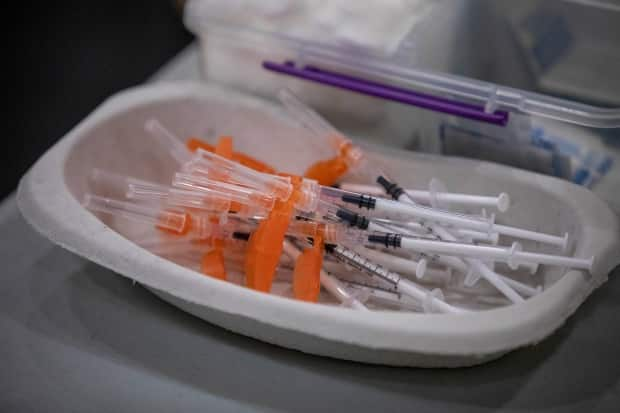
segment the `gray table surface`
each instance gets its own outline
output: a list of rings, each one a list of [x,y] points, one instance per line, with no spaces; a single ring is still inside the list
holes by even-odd
[[[620,401],[620,269],[604,286],[593,294],[559,331],[536,346],[521,349],[483,366],[452,370],[430,370],[373,366],[312,356],[266,344],[228,332],[176,309],[127,279],[68,252],[41,237],[21,218],[13,195],[0,204],[0,340],[0,412],[51,411],[57,412],[184,411],[375,411],[617,411]],[[165,68],[159,78],[190,78],[196,75],[196,52],[191,48]]]

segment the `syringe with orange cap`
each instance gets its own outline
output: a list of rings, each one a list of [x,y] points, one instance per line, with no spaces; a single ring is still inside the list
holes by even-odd
[[[294,189],[296,194],[294,206],[298,210],[309,213],[316,212],[320,200],[337,204],[346,204],[371,211],[375,217],[404,221],[432,222],[453,228],[467,229],[484,232],[488,234],[498,233],[555,245],[566,243],[565,237],[557,236],[494,223],[494,216],[489,217],[466,215],[429,207],[370,196],[320,185],[314,180],[300,178],[296,189],[293,184],[293,176],[278,176],[258,172],[209,152],[198,150],[194,158],[182,167],[190,174],[202,176],[212,180],[223,180],[251,188],[267,196],[288,202]]]
[[[156,252],[167,254],[193,250],[203,251],[199,266],[203,273],[222,279],[227,278],[224,262],[224,254],[222,249],[217,247],[234,247],[239,240],[247,241],[250,233],[257,226],[249,221],[242,220],[238,213],[229,214],[228,210],[211,210],[209,215],[199,209],[196,203],[184,203],[185,208],[169,207],[170,199],[164,206],[155,202],[141,202],[146,199],[150,201],[158,200],[166,196],[168,190],[164,185],[151,184],[145,181],[97,170],[96,174],[99,181],[105,178],[108,182],[113,181],[117,184],[140,183],[141,193],[148,193],[152,195],[145,198],[117,199],[99,196],[87,193],[84,197],[83,204],[87,209],[108,214],[153,226],[167,234],[179,236],[176,242],[161,238],[153,240],[142,240],[139,244]],[[343,288],[337,280],[323,272],[320,267],[322,262],[316,254],[322,254],[319,248],[297,253],[289,248],[287,252],[300,261],[296,266],[294,280],[295,297],[309,301],[317,301],[319,283],[345,305],[358,309],[366,308]],[[305,233],[293,227],[290,235],[303,236],[311,235],[318,236],[318,231]],[[261,218],[254,215],[254,220]],[[198,190],[194,194],[201,195]]]
[[[285,207],[285,211],[275,208],[270,213],[265,225],[276,225],[262,231],[260,227],[254,234],[261,234],[254,246],[260,254],[252,254],[258,266],[250,267],[270,270],[279,260],[278,246],[286,233],[292,209],[296,207],[304,211],[314,211],[318,200],[324,198],[335,198],[340,201],[375,210],[388,218],[413,218],[436,222],[456,228],[463,228],[490,232],[493,223],[482,219],[450,213],[431,208],[403,204],[392,201],[375,199],[360,194],[346,193],[328,188],[321,187],[309,180],[302,180],[292,176],[286,177],[268,176],[244,169],[238,165],[234,166],[227,160],[223,160],[217,155],[198,150],[198,156],[184,164],[184,171],[191,175],[203,176],[214,181],[222,180],[238,186],[250,187],[267,196],[277,199],[276,206]],[[439,244],[428,243],[424,244],[416,241],[411,245],[431,247],[439,247]],[[493,254],[507,256],[503,250],[492,250]],[[272,228],[276,228],[277,237],[270,237]],[[269,282],[262,284],[260,289],[268,288]],[[469,251],[483,251],[476,248],[467,247]],[[276,243],[271,246],[270,239]],[[267,267],[260,264],[261,260]]]
[[[86,207],[92,209],[148,223],[168,232],[180,235],[186,235],[191,232],[195,236],[201,239],[226,238],[233,236],[235,227],[231,221],[226,225],[212,223],[212,219],[201,219],[181,210],[165,209],[159,208],[152,205],[145,205],[134,202],[116,200],[87,194],[84,201]],[[311,237],[316,240],[326,239],[331,242],[344,240],[355,241],[359,231],[351,230],[344,227],[332,226],[317,222],[299,221],[287,228],[287,235],[306,237]],[[301,256],[303,261],[297,265],[296,272],[320,272],[320,265],[316,268],[306,269],[317,264],[312,257],[323,252],[318,248],[310,249],[310,254]],[[423,292],[405,280],[401,281],[393,275],[388,280],[398,280],[404,290],[414,295],[418,300]],[[295,277],[301,280],[311,281],[313,277]],[[332,251],[341,252],[342,247],[334,247]],[[305,293],[301,292],[297,294],[303,297]],[[439,298],[432,298],[432,302]],[[340,256],[346,258],[346,254]]]
[[[457,231],[462,228],[493,233],[495,228],[500,232],[515,234],[515,230],[524,237],[542,241],[551,238],[560,238],[549,235],[506,226],[497,226],[493,222],[475,217],[465,216],[435,209],[380,199],[319,186],[305,179],[302,184],[306,183],[304,190],[298,189],[299,195],[295,206],[304,211],[315,212],[319,200],[324,197],[331,200],[341,201],[376,210],[391,218],[419,219],[448,225]],[[258,181],[257,190],[269,190],[271,194],[283,197],[291,192],[289,182],[277,177],[260,174],[261,180],[252,179],[257,173],[227,160],[223,160],[213,154],[209,154],[198,161],[203,174],[216,176],[224,174],[228,178],[245,185],[253,185]],[[250,249],[250,254],[268,256],[267,266],[261,266],[259,272],[261,283],[260,288],[268,291],[270,284],[270,276],[276,267],[281,250],[280,245],[286,232],[286,226],[290,219],[289,215],[281,219],[276,237],[270,231],[263,231],[263,237],[257,251]],[[466,258],[464,264],[459,258],[447,256],[446,260],[456,261],[466,268],[473,266],[465,271],[477,277],[483,276],[514,301],[519,303],[522,299],[512,288],[519,289],[528,294],[521,286],[483,266],[479,261]],[[502,257],[506,259],[522,254],[498,249],[491,252],[486,251],[489,258],[493,253],[495,258]],[[544,257],[544,262],[550,263],[569,262],[554,255],[553,257]],[[467,249],[473,253],[481,253],[484,249],[472,246]],[[543,257],[538,255],[525,261],[535,264]],[[443,229],[441,240],[448,234]],[[418,241],[409,244],[422,245]],[[435,224],[436,230],[442,229]],[[250,266],[255,269],[260,267]],[[204,155],[199,152],[198,156]]]
[[[192,211],[203,211],[220,214],[224,219],[228,212],[233,211],[239,216],[246,217],[264,216],[274,205],[274,199],[263,195],[252,189],[210,180],[194,176],[186,176],[178,173],[174,181],[175,185],[171,186],[156,183],[100,169],[94,167],[89,177],[90,183],[96,188],[104,188],[119,194],[128,199],[149,203],[188,208]]]
[[[519,302],[522,301],[521,297],[508,285],[505,282],[502,278],[496,274],[491,274],[491,272],[487,271],[484,276],[488,279],[510,298],[515,302]],[[266,250],[270,261],[269,267],[263,268],[264,271],[262,273],[264,277],[262,282],[263,288],[268,291],[270,285],[271,279],[269,274],[273,274],[279,258],[279,251],[270,248]],[[233,175],[236,179],[243,178],[244,173],[239,172],[243,170],[237,166],[231,165],[226,165],[229,167],[226,173],[229,178]],[[511,252],[501,252],[505,250],[499,249],[492,251],[493,257],[498,258],[498,257],[507,259],[515,255],[515,253]],[[486,250],[481,247],[472,246],[467,248],[469,252],[469,250],[482,253],[482,252],[487,253],[490,258],[489,250]],[[267,177],[263,177],[263,179],[260,184],[261,187],[269,186],[270,184],[267,183]],[[205,170],[208,175],[210,169],[215,167],[207,164]],[[286,233],[286,223],[285,223],[281,234],[283,238]],[[455,216],[459,223],[466,218],[465,217]],[[440,244],[434,243],[427,244],[425,246],[431,246],[434,248]],[[419,245],[420,243],[412,240],[411,244]],[[552,258],[556,261],[559,259],[556,257],[546,257],[550,259]],[[446,248],[452,248],[452,245],[446,245]],[[258,255],[256,255],[260,257],[260,253],[263,253],[259,249]],[[278,184],[283,183],[280,181],[275,182]],[[373,237],[369,237],[368,240],[371,241]],[[520,255],[520,252],[516,252],[516,255]],[[540,259],[540,256],[537,256],[536,259]],[[265,247],[264,242],[261,246]],[[219,163],[225,163],[220,160]],[[482,269],[476,270],[482,272]],[[402,240],[402,237],[397,238]],[[438,211],[432,211],[435,213]],[[446,252],[447,250],[441,250]],[[462,246],[457,246],[460,248]],[[250,181],[245,182],[249,183]],[[382,239],[386,237],[380,238]],[[281,240],[278,242],[282,242]],[[548,261],[549,263],[552,261]]]
[[[180,164],[184,165],[182,172],[176,174],[174,181],[176,187],[200,191],[216,188],[227,189],[234,192],[239,191],[239,187],[231,186],[229,178],[218,173],[205,174],[201,173],[200,166],[188,164],[188,153],[180,144],[180,140],[156,120],[151,118],[145,125],[145,129],[155,137],[163,148]],[[321,283],[330,293],[347,305],[359,309],[365,308],[364,306],[345,292],[344,288],[322,271]],[[274,169],[258,160],[239,152],[232,152],[232,139],[228,139],[231,155],[227,157],[247,167],[260,172],[273,173]],[[201,151],[206,152],[217,152],[216,148],[195,138],[190,138],[186,143],[186,147],[191,152]],[[279,236],[275,236],[271,231],[262,231],[270,233],[269,241],[274,244],[272,248],[266,248],[273,253],[267,254],[276,257],[278,247],[281,243]],[[282,211],[277,211],[274,215],[286,218],[286,214],[282,215]],[[207,178],[207,177],[222,179],[227,182],[218,182]],[[256,258],[256,247],[252,249],[254,258]],[[311,252],[304,250],[303,257]],[[284,194],[276,192],[276,195],[284,196]],[[280,210],[287,205],[279,205]],[[262,200],[254,198],[260,204]],[[313,253],[315,261],[317,253]],[[271,258],[272,263],[276,262]],[[186,173],[193,172],[193,174]]]
[[[348,264],[373,277],[377,277],[388,283],[400,293],[407,295],[421,304],[425,311],[432,312],[462,313],[468,311],[445,302],[440,289],[429,290],[415,282],[410,280],[371,261],[343,245],[326,243],[326,250],[337,259]],[[295,271],[295,278],[302,281],[294,280],[294,288],[297,296],[312,296],[318,294],[318,274],[321,270],[322,262],[317,259],[323,255],[323,248],[317,242],[322,244],[322,235],[331,232],[324,227],[322,229],[319,224],[309,227],[303,225],[296,227],[292,225],[289,234],[305,237],[310,235],[314,242],[313,248],[305,250],[297,259]],[[336,235],[333,231],[329,237],[336,237],[340,239],[343,235]],[[298,292],[297,289],[314,289],[310,292],[306,291]]]

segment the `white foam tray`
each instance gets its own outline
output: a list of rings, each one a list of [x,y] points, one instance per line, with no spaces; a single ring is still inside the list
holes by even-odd
[[[450,189],[491,195],[504,191],[511,193],[513,205],[504,222],[552,233],[568,232],[575,241],[574,254],[581,257],[598,256],[593,273],[544,269],[535,279],[547,287],[544,293],[521,304],[467,315],[421,314],[385,311],[364,313],[332,305],[312,304],[258,292],[198,274],[145,251],[81,206],[80,200],[87,187],[87,175],[92,167],[106,168],[140,177],[163,181],[172,173],[172,166],[166,157],[158,155],[143,128],[145,119],[155,116],[179,135],[216,136],[220,133],[234,135],[236,147],[287,171],[299,174],[318,156],[312,147],[304,144],[306,136],[286,121],[279,109],[262,101],[219,88],[184,83],[140,87],[120,93],[110,98],[38,160],[21,181],[18,194],[19,207],[27,221],[52,241],[86,258],[109,268],[144,285],[165,300],[203,319],[235,332],[275,344],[320,355],[372,363],[428,367],[473,365],[492,359],[519,347],[536,343],[552,333],[569,317],[620,261],[620,225],[618,217],[600,200],[588,190],[557,179],[498,165],[470,160],[419,155],[380,148],[368,148],[371,158],[386,165],[394,177],[408,187],[423,187],[433,175],[443,180]]]

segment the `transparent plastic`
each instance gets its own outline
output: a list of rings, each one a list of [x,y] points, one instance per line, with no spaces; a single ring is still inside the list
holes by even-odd
[[[85,194],[83,201],[84,207],[91,210],[113,215],[127,219],[142,222],[173,233],[182,235],[187,234],[191,227],[191,216],[182,210],[164,209],[154,206],[137,204],[129,202],[102,197],[90,194]]]
[[[309,179],[303,179],[300,187],[298,200],[295,205],[296,209],[303,213],[311,213],[316,211],[318,207],[320,200],[320,185],[316,181]]]
[[[189,161],[192,155],[180,139],[167,129],[156,119],[150,119],[145,122],[144,129],[151,134],[162,148],[174,158],[177,163],[182,164]]]
[[[206,211],[220,213],[228,213],[231,206],[231,196],[224,192],[206,188],[198,192],[186,190],[158,184],[135,178],[114,173],[96,168],[94,168],[89,177],[90,181],[96,185],[103,185],[109,188],[114,188],[125,195],[127,199],[151,202],[156,202],[174,207],[186,207]]]
[[[252,189],[228,183],[210,179],[204,176],[180,172],[175,174],[173,185],[176,187],[207,194],[213,192],[225,194],[231,202],[236,203],[239,208],[239,212],[247,216],[264,215],[273,208],[275,202],[274,198],[265,195]]]
[[[418,237],[435,237],[429,228],[417,222],[410,221],[410,222],[395,221],[386,219],[375,219],[370,220],[373,222],[384,227],[392,232],[396,232],[405,235],[410,235]],[[470,241],[487,242],[494,245],[498,243],[499,239],[499,234],[496,232],[489,233],[467,229],[459,228],[454,228],[450,230],[456,237],[466,239]]]
[[[437,192],[434,196],[441,202],[445,202],[465,206],[492,207],[497,209],[501,212],[506,212],[510,206],[510,196],[506,193],[501,193],[497,196],[486,196],[449,192]],[[344,182],[339,185],[342,190],[361,193],[376,196],[384,196],[385,192],[380,186],[372,185]],[[431,205],[432,192],[428,191],[413,189],[405,189],[408,195],[416,202],[422,203],[427,205]]]
[[[398,291],[409,296],[420,303],[425,302],[425,311],[430,312],[457,313],[463,313],[468,311],[447,303],[443,300],[443,296],[435,294],[414,282],[403,277],[399,274],[389,270],[369,260],[352,250],[338,244],[329,252],[338,259],[353,266],[366,274],[377,277],[396,287]]]
[[[246,186],[271,196],[285,200],[289,198],[292,192],[293,188],[289,178],[282,177],[258,172],[213,153],[198,149],[193,160],[184,165],[184,169],[191,173],[205,176],[213,180],[221,180],[240,185]]]
[[[291,222],[287,231],[287,235],[302,238],[310,237],[313,238],[320,237],[325,243],[344,243],[359,244],[367,242],[368,236],[366,232],[358,230],[341,225],[308,220],[297,220]]]
[[[558,266],[568,268],[582,269],[592,271],[593,257],[586,259],[547,254],[528,252],[521,250],[519,244],[515,242],[512,247],[508,248],[493,246],[476,245],[454,242],[448,242],[408,237],[401,237],[402,248],[429,253],[450,255],[454,256],[471,257],[481,259],[489,259],[506,262],[512,267],[516,268],[519,261],[531,262],[541,264]]]
[[[410,220],[415,219],[425,221],[427,220],[461,228],[470,229],[489,233],[492,232],[500,232],[496,227],[491,220],[481,218],[477,219],[463,214],[457,214],[422,206],[414,205],[410,205],[400,202],[378,198],[376,198],[375,209],[378,213],[382,214],[387,218]]]
[[[163,199],[167,197],[169,189],[167,186],[128,176],[118,174],[97,168],[93,168],[89,176],[89,182],[97,187],[104,187],[111,188],[123,194],[125,197],[139,199],[144,196],[150,199]]]
[[[343,159],[350,171],[354,170],[363,166],[365,160],[361,148],[356,146],[347,138],[339,132],[315,111],[306,105],[288,89],[283,89],[278,92],[278,97],[282,103],[293,117],[312,132],[320,142],[314,142],[320,146],[324,141],[331,147],[336,154]]]
[[[485,232],[489,235],[496,233],[558,246],[564,253],[567,249],[569,244],[568,233],[563,236],[558,236],[495,223],[495,215],[487,217],[485,213],[479,217],[475,217],[422,206],[415,203],[406,191],[399,195],[397,202],[380,198],[370,198],[373,205],[373,209],[382,214],[382,217],[398,220],[416,220],[420,222],[426,220],[458,228],[467,229]],[[350,197],[349,203],[355,203],[355,197]],[[434,231],[436,226],[429,226]]]
[[[231,207],[231,198],[226,194],[214,192],[210,193],[203,191],[198,192],[174,188],[170,188],[167,200],[166,201],[167,205],[190,208],[196,210],[220,213],[228,213]]]
[[[428,261],[423,258],[419,260],[409,259],[396,256],[391,254],[387,254],[380,251],[358,246],[352,248],[360,254],[379,264],[404,275],[409,275],[414,276],[418,279],[441,285],[448,285],[452,282],[453,274],[452,269],[448,267],[442,268],[432,268],[428,267]]]

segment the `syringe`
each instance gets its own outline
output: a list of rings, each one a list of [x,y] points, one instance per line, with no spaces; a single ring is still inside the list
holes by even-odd
[[[409,221],[416,220],[424,222],[432,222],[456,228],[469,229],[484,232],[488,234],[497,233],[565,247],[567,241],[566,237],[559,237],[543,233],[493,223],[491,220],[463,215],[407,203],[399,199],[400,202],[353,193],[341,193],[340,198],[342,202],[354,205],[361,209],[365,208],[376,213],[382,217],[394,220]],[[333,200],[336,189],[331,188],[322,188],[322,197],[324,189],[328,197]]]
[[[426,226],[417,222],[404,222],[385,219],[370,218],[370,222],[388,229],[391,231],[383,231],[399,233],[406,235],[437,239],[437,236]],[[467,240],[471,242],[486,242],[495,245],[499,242],[499,233],[494,233],[488,234],[484,232],[460,228],[452,229],[452,231],[458,238]],[[369,230],[376,230],[369,227]]]
[[[421,224],[415,224],[420,226],[422,231],[430,231],[421,235],[399,228],[391,221],[387,220],[369,219],[357,213],[348,210],[344,208],[333,207],[328,213],[337,217],[350,225],[368,232],[392,233],[419,239],[429,238],[436,240],[441,240],[447,237],[453,237],[451,241],[456,241],[452,234],[447,234],[446,231],[441,231],[443,238],[437,234],[438,226],[431,223],[430,228]],[[459,263],[459,259],[452,257],[444,256],[443,261],[449,260],[448,266],[465,272],[466,264]],[[531,273],[535,273],[537,269],[537,264],[513,259],[512,263],[528,268]],[[430,259],[441,260],[437,253],[432,253],[428,250],[421,251],[417,250],[414,251],[434,255]],[[465,237],[470,230],[463,230],[455,229],[454,231]],[[476,231],[471,231],[471,235],[481,239],[483,234]],[[491,241],[495,244],[497,240],[491,235]],[[412,223],[406,223],[403,225],[415,225]],[[335,214],[332,210],[336,209]],[[327,210],[324,206],[323,210]],[[472,246],[475,244],[467,244]]]
[[[528,236],[539,235],[537,240],[543,241],[552,236],[515,229],[505,226],[496,226],[492,220],[452,213],[435,209],[379,198],[374,198],[361,194],[353,193],[318,185],[313,180],[303,180],[295,207],[303,211],[311,212],[316,211],[319,199],[329,202],[342,202],[355,205],[361,208],[366,208],[380,214],[382,218],[410,221],[415,219],[440,223],[458,228],[471,229],[488,233],[499,232],[509,232],[513,235],[518,232],[522,236]],[[211,153],[198,150],[199,159],[195,159],[185,165],[186,175],[198,177],[202,176],[212,181],[227,179],[236,184],[251,188],[269,197],[287,200],[293,190],[290,178],[260,173]]]
[[[381,266],[376,264],[353,251],[341,245],[331,244],[327,244],[325,250],[339,260],[369,275],[377,277],[394,286],[396,290],[411,297],[419,303],[428,303],[427,308],[432,311],[437,311],[447,313],[465,313],[467,310],[448,304],[432,292],[403,277],[399,274],[388,270]]]
[[[472,288],[463,286],[454,279],[448,284],[439,284],[431,282],[432,288],[440,288],[445,297],[451,297],[460,300],[464,300],[486,305],[506,305],[510,304],[510,300],[498,294],[496,289],[482,285]],[[369,278],[346,264],[338,261],[331,261],[327,260],[324,264],[326,271],[337,278],[342,282],[350,282],[372,289],[391,292],[398,295],[402,295],[395,290],[394,286],[378,278]],[[391,270],[402,273],[385,265],[381,264]],[[377,263],[374,259],[368,258],[373,262]],[[362,256],[368,257],[364,252]]]
[[[431,227],[440,227],[440,225],[449,225],[451,231],[470,230],[487,233],[490,239],[497,239],[498,233],[558,245],[565,249],[567,245],[567,237],[557,237],[550,235],[497,224],[483,219],[473,223],[470,221],[471,217],[454,215],[448,217],[440,211],[419,209],[414,211],[405,207],[401,209],[397,204],[381,205],[374,205],[383,201],[351,197],[347,200],[343,196],[342,201],[356,204],[360,207],[364,207],[377,210],[381,216],[390,218],[403,219],[403,217],[411,217],[419,220]],[[317,114],[297,100],[292,94],[281,93],[281,99],[293,115],[318,136],[328,137],[336,148],[340,145],[348,143],[334,128]],[[501,210],[506,210],[509,205],[509,198],[506,193],[494,198],[489,197],[483,198],[467,197],[466,194],[452,194],[446,197],[447,192],[442,190],[438,191],[434,188],[424,194],[429,200],[431,204],[459,201],[472,204],[492,205]],[[510,296],[513,301],[518,302],[520,297],[506,285],[502,281],[502,276],[495,273],[478,260],[474,260],[470,264],[476,261],[473,267],[478,268],[477,272],[485,274],[503,291]],[[452,234],[446,232],[442,238],[453,240]],[[473,234],[467,234],[463,239],[471,239]],[[531,270],[535,270],[535,266],[529,265]],[[332,166],[325,163],[324,168]],[[438,231],[432,231],[436,236]],[[471,281],[474,277],[467,277]],[[323,198],[325,189],[322,189]]]
[[[477,259],[467,257],[462,260],[469,266],[465,280],[466,285],[474,285],[480,277],[484,278],[512,301],[516,303],[523,301],[517,292],[525,296],[532,296],[536,295],[541,291],[540,287],[535,289],[531,287],[510,278],[497,273],[491,269],[488,265]],[[415,205],[415,203],[397,184],[390,182],[384,177],[380,176],[377,181],[386,191],[386,192],[396,199],[407,204]],[[433,223],[429,223],[429,228],[439,239],[452,242],[457,241],[456,237],[449,231],[440,225]],[[446,257],[453,261],[458,262],[456,257]],[[566,247],[567,234],[564,240],[564,247]]]
[[[539,232],[527,230],[510,226],[493,223],[486,225],[480,225],[476,228],[470,225],[460,225],[456,222],[452,223],[444,219],[433,219],[430,214],[426,214],[428,220],[457,227],[472,229],[489,233],[495,233],[539,242],[559,246],[564,252],[568,247],[568,232],[562,237]],[[428,208],[422,207],[416,204],[401,187],[382,176],[378,176],[377,181],[386,191],[390,195],[397,201],[396,203],[405,206],[404,210],[410,207],[423,210]],[[357,197],[354,201],[361,205],[372,205],[377,203],[381,204],[385,203],[381,199],[362,195]],[[398,215],[398,212],[391,212],[394,219],[402,219],[404,215]],[[398,210],[393,206],[389,204],[388,209],[393,210]],[[376,206],[368,209],[380,209],[385,207],[376,207]],[[438,213],[437,218],[446,213]]]
[[[324,269],[320,269],[320,280],[321,286],[344,305],[359,310],[368,310],[366,306],[361,302],[357,298],[335,278],[329,274]],[[302,252],[289,241],[285,240],[283,244],[283,252],[287,255],[294,261],[298,259],[301,253]]]
[[[412,218],[431,221],[430,225],[436,227],[438,223],[447,224],[457,229],[466,229],[480,231],[496,239],[498,232],[512,233],[510,235],[528,238],[534,236],[542,242],[558,242],[558,238],[549,237],[544,234],[539,234],[505,226],[499,226],[496,231],[492,230],[494,222],[483,220],[479,222],[471,222],[469,217],[453,215],[447,216],[436,210],[423,209],[402,211],[397,204],[386,203],[377,207],[377,203],[381,204],[384,202],[368,199],[366,206],[363,197],[358,198],[342,196],[341,201],[357,203],[358,207],[364,207],[376,209],[383,217],[401,219],[408,216]],[[330,140],[330,144],[337,149],[343,146],[350,145],[350,141],[345,138],[315,112],[297,99],[290,93],[285,91],[280,93],[280,99],[293,115],[303,124],[315,133],[317,137],[326,137]],[[501,194],[495,199],[475,199],[457,195],[451,196],[452,200],[456,199],[467,202],[475,202],[490,203],[502,210],[506,210],[509,205],[509,198],[507,194]],[[489,273],[490,269],[478,269],[488,275],[500,289],[510,296],[513,301],[518,302],[521,298],[503,282],[499,274]],[[322,188],[322,198],[339,198],[331,189]],[[429,195],[436,200],[445,201],[444,192],[430,191]],[[357,150],[358,158],[363,159],[363,151]],[[559,239],[561,245],[566,246],[566,239]],[[327,170],[332,165],[323,165]],[[373,172],[375,178],[381,176]],[[483,263],[476,263],[477,268]],[[341,174],[347,172],[345,167]],[[458,263],[458,259],[450,259]]]
[[[435,196],[438,201],[470,207],[494,207],[500,212],[506,212],[510,206],[510,198],[508,194],[503,192],[496,196],[485,196],[461,193],[443,192],[434,193],[429,191],[410,189],[405,189],[406,194],[413,200],[424,204],[431,205],[431,201]],[[361,193],[378,197],[382,196],[386,193],[381,186],[342,182],[339,186],[342,190]]]
[[[426,260],[417,260],[402,258],[394,255],[388,254],[361,246],[352,246],[351,248],[358,253],[366,257],[376,263],[399,273],[414,276],[418,279],[443,285],[449,284],[453,278],[452,269],[448,267],[442,269],[436,268],[428,268]]]
[[[368,236],[368,242],[402,249],[433,254],[443,254],[452,256],[471,257],[481,259],[488,259],[507,263],[512,269],[516,269],[520,262],[526,262],[592,271],[594,257],[584,259],[523,251],[519,243],[515,242],[510,248],[460,243],[456,241],[441,241],[410,237],[392,233],[390,234],[374,234]]]
[[[512,301],[518,304],[524,300],[517,292],[526,296],[532,296],[538,294],[538,290],[510,278],[494,272],[480,261],[468,258],[461,259],[453,256],[440,255],[432,258],[437,262],[455,269],[467,274],[476,274],[485,278]],[[450,233],[437,224],[430,223],[432,231],[441,239],[452,241],[457,240]],[[354,217],[355,222],[367,222],[366,218]],[[351,218],[350,215],[341,214],[340,218]],[[477,278],[469,276],[468,280],[475,281]]]

